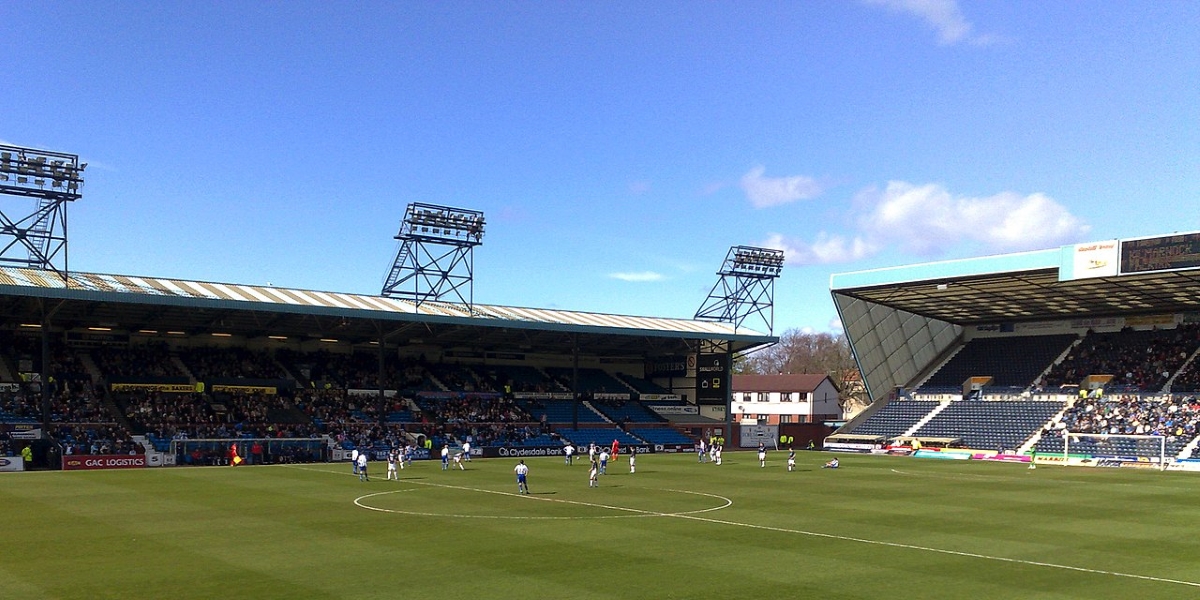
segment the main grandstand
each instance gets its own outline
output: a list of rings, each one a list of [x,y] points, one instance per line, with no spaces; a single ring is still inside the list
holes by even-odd
[[[873,404],[827,439],[827,449],[910,453],[943,458],[977,458],[1115,466],[1193,467],[1200,433],[1200,257],[1200,232],[1072,245],[1046,250],[832,275],[830,290]]]
[[[413,444],[421,457],[428,448],[472,440],[476,453],[535,455],[560,452],[563,443],[619,442],[646,450],[690,448],[701,427],[723,424],[703,414],[723,415],[723,402],[697,403],[695,356],[712,348],[738,353],[775,341],[770,335],[720,322],[429,301],[420,302],[388,297],[136,276],[57,272],[0,266],[3,352],[0,356],[0,430],[10,451],[23,439],[41,439],[37,464],[54,464],[60,451],[67,466],[79,463],[78,455],[145,455],[147,462],[219,464],[229,459],[230,443],[242,443],[239,452],[252,462],[335,459],[351,447],[386,448]]]

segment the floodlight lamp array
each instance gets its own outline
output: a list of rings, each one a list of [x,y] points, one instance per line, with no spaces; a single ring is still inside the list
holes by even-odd
[[[727,262],[730,273],[755,276],[777,277],[781,273],[785,259],[784,252],[778,249],[760,248],[744,246],[738,246],[731,249],[729,258]]]
[[[404,228],[410,236],[432,239],[459,240],[475,243],[481,243],[485,227],[484,213],[478,211],[415,203],[408,206],[404,221]]]
[[[80,198],[83,182],[82,173],[88,164],[79,162],[78,156],[69,154],[5,145],[0,145],[0,192],[24,196],[55,197],[71,200]]]

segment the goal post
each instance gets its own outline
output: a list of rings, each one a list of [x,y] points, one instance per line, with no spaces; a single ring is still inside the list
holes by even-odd
[[[1087,453],[1095,455],[1099,454],[1128,455],[1131,449],[1135,456],[1148,458],[1157,463],[1159,469],[1165,471],[1168,465],[1166,445],[1167,437],[1159,435],[1105,434],[1075,432],[1067,432],[1064,437],[1063,456],[1064,462],[1068,459],[1071,451],[1072,443],[1076,444],[1077,449],[1081,446],[1085,447]],[[1121,443],[1124,439],[1132,443]],[[1089,445],[1088,440],[1094,441]]]

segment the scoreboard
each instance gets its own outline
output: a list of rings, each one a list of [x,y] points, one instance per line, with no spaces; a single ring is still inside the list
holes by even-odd
[[[1122,274],[1132,274],[1166,270],[1185,269],[1200,267],[1200,233],[1190,233],[1178,235],[1122,241],[1120,251],[1120,270]]]

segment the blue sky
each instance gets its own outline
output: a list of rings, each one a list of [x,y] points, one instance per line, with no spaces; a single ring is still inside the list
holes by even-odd
[[[0,80],[0,141],[78,154],[89,163],[84,197],[69,212],[70,269],[377,294],[394,256],[399,223],[408,202],[424,202],[483,210],[488,233],[475,254],[475,302],[686,318],[700,308],[730,245],[783,247],[789,261],[776,287],[775,329],[839,330],[827,285],[831,273],[1200,228],[1200,3],[905,0],[802,2],[119,2],[7,3],[0,5],[0,52],[7,58]]]

